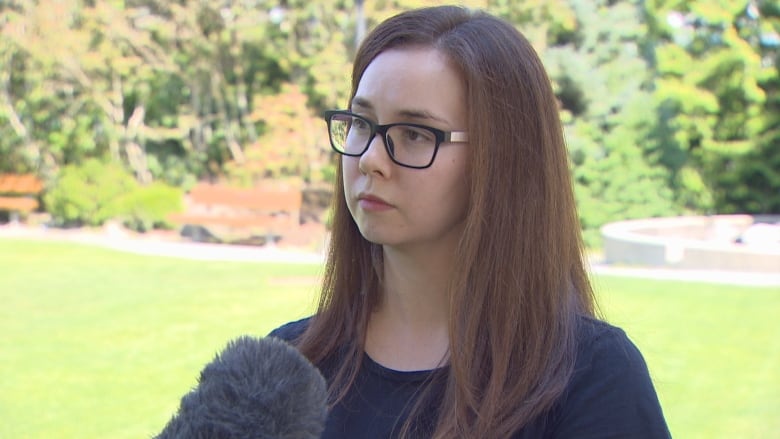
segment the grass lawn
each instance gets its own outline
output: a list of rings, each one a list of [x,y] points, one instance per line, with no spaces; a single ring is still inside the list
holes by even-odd
[[[230,339],[242,334],[263,335],[281,323],[307,315],[314,307],[319,266],[195,261],[133,255],[73,244],[5,239],[0,241],[0,438],[147,438],[159,431],[178,406],[179,398],[193,385],[200,370]],[[643,351],[652,373],[674,437],[684,438],[775,438],[780,424],[780,288],[735,287],[693,283],[600,277],[594,279],[604,313],[610,321],[623,327]]]
[[[649,366],[673,436],[677,438],[777,438],[780,431],[780,330],[780,288],[740,287],[702,283],[642,280],[613,277],[597,277],[595,281],[602,309],[609,321],[623,328],[641,349]]]

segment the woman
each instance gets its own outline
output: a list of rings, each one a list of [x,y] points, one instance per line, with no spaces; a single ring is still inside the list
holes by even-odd
[[[542,64],[531,46],[512,26],[487,14],[454,7],[435,7],[406,12],[381,23],[365,38],[355,58],[349,109],[326,114],[333,149],[342,154],[333,213],[333,229],[319,308],[314,317],[280,327],[271,334],[291,342],[322,371],[329,384],[331,407],[324,438],[432,437],[436,438],[665,437],[670,436],[642,356],[621,330],[594,319],[594,299],[585,268],[581,238],[556,100]]]

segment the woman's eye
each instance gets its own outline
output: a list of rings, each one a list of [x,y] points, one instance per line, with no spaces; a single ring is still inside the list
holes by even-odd
[[[405,130],[404,136],[408,141],[415,142],[432,142],[433,138],[432,134],[426,130],[417,128],[410,127],[406,127]]]
[[[351,123],[352,128],[363,130],[369,128],[369,124],[364,120],[360,118],[354,117],[353,116]]]

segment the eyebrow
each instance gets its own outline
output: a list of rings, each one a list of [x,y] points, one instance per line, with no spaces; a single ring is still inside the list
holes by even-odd
[[[398,115],[402,117],[427,120],[432,120],[448,124],[447,121],[425,110],[411,109],[405,109],[398,112]],[[368,110],[374,110],[373,104],[366,99],[359,97],[355,97],[352,101],[352,107],[359,107]]]

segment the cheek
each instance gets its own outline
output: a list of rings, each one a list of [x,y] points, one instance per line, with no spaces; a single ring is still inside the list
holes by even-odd
[[[359,173],[358,164],[358,159],[353,157],[343,156],[341,158],[342,177],[344,182],[345,191],[349,190],[350,185],[349,183],[353,182]]]
[[[358,158],[355,158],[346,156],[342,156],[341,163],[341,169],[343,184],[343,191],[348,208],[353,215],[354,216],[356,190],[355,185],[361,174],[358,165]]]
[[[470,186],[466,163],[461,156],[454,160],[453,159],[452,164],[447,172],[448,184],[448,197],[455,211],[460,212],[465,218],[470,202]]]
[[[341,173],[343,185],[343,193],[348,211],[353,218],[355,214],[354,209],[355,207],[352,201],[354,199],[352,195],[355,178],[356,167],[352,165],[351,160],[346,160],[347,156],[342,156],[341,161]]]
[[[470,203],[470,195],[469,186],[465,178],[461,177],[453,183],[452,194],[452,200],[453,208],[458,214],[464,218],[467,214]]]
[[[429,212],[425,215],[435,215],[437,212],[443,216],[461,218],[466,216],[470,202],[470,186],[465,173],[465,167],[458,161],[453,161],[438,169],[435,174],[428,175],[418,179],[411,179],[405,188],[410,194],[417,194],[414,198],[421,212]],[[435,206],[434,214],[430,212],[430,206]]]

